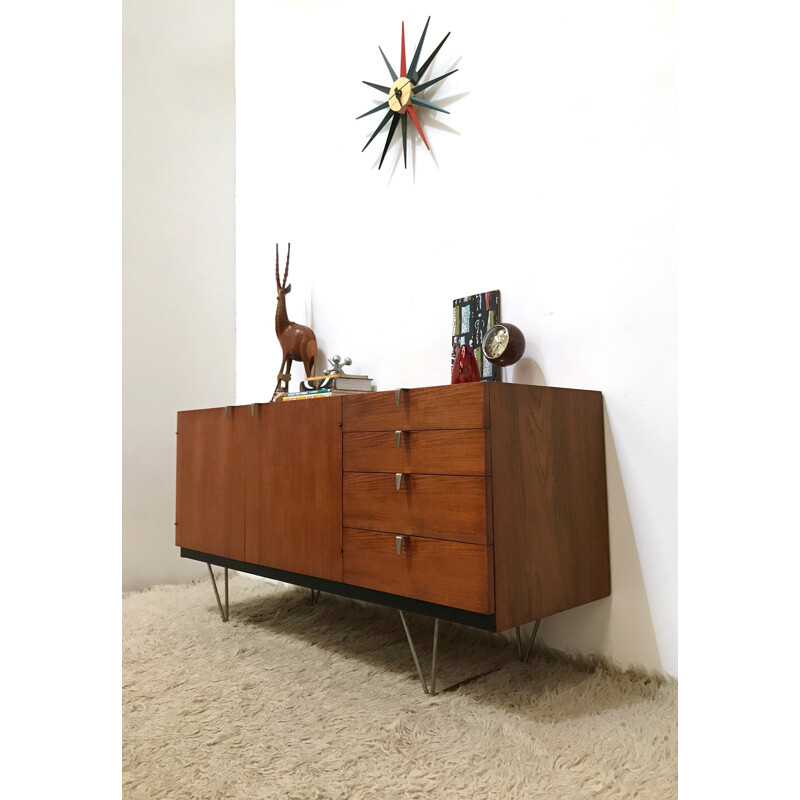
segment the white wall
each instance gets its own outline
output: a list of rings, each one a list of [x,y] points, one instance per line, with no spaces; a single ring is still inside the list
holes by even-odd
[[[123,422],[123,590],[202,576],[203,565],[182,560],[174,543],[175,436],[176,410],[232,403],[235,391],[234,151],[234,0],[123,0]]]
[[[611,598],[544,620],[539,633],[544,642],[568,650],[603,653],[623,663],[677,673],[677,459],[676,288],[673,185],[675,130],[675,6],[670,0],[591,2],[465,4],[451,0],[398,7],[359,0],[337,3],[238,0],[236,24],[237,124],[237,402],[264,401],[271,396],[281,358],[274,332],[274,246],[292,241],[290,317],[313,325],[323,351],[353,358],[352,371],[373,375],[379,389],[448,383],[452,299],[488,289],[501,289],[502,317],[522,327],[528,343],[525,357],[507,376],[511,381],[603,390],[606,406],[613,591]],[[401,18],[405,20],[408,51],[413,49],[428,14],[432,15],[424,56],[451,30],[430,75],[460,69],[428,95],[452,114],[420,113],[432,154],[415,140],[404,172],[398,137],[380,172],[376,169],[385,134],[360,153],[381,115],[355,120],[381,98],[360,81],[384,83],[389,79],[377,45],[398,65]]]

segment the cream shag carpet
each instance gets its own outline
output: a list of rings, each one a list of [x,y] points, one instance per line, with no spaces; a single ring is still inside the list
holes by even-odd
[[[604,663],[576,662],[536,645],[526,665],[516,659],[516,647],[500,637],[449,623],[440,624],[438,689],[499,666],[499,670],[433,697],[423,694],[397,611],[325,595],[312,606],[311,591],[230,574],[230,623],[222,623],[209,580],[186,585],[159,587],[123,596],[123,798],[255,800],[280,797],[301,800],[510,799],[677,798],[677,685],[673,680],[616,670]],[[427,677],[430,670],[432,619],[406,614]]]

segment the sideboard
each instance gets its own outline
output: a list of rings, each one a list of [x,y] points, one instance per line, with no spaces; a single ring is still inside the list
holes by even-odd
[[[502,383],[470,383],[178,412],[176,538],[182,556],[311,588],[377,603],[493,631],[503,631],[610,595],[609,543],[602,396],[600,392]]]

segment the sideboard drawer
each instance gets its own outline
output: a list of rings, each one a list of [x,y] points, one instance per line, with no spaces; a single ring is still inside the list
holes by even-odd
[[[402,541],[401,551],[398,555],[396,536],[385,532],[346,529],[343,532],[343,581],[349,584],[485,614],[494,613],[494,594],[492,584],[491,547],[410,536]]]
[[[474,475],[490,475],[490,462],[487,441],[488,432],[482,429],[462,429],[458,430],[415,430],[364,432],[352,432],[343,434],[343,467],[345,471]]]
[[[374,392],[343,396],[343,431],[354,431],[488,428],[489,416],[488,392],[485,383],[470,383],[462,385],[400,390],[398,395],[395,391]]]
[[[492,542],[491,521],[491,479],[477,476],[428,475],[411,473],[402,475],[400,490],[397,489],[396,475],[391,473],[373,473],[347,472],[343,479],[343,526],[348,527],[400,533],[486,545]]]

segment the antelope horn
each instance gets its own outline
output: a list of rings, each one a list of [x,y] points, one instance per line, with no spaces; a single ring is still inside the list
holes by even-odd
[[[276,242],[276,283],[279,289],[281,288],[280,284],[279,271],[279,262],[278,245]]]
[[[289,242],[287,249],[287,253],[286,266],[284,275],[283,280],[283,286],[285,289],[289,266],[290,251],[291,245]]]

